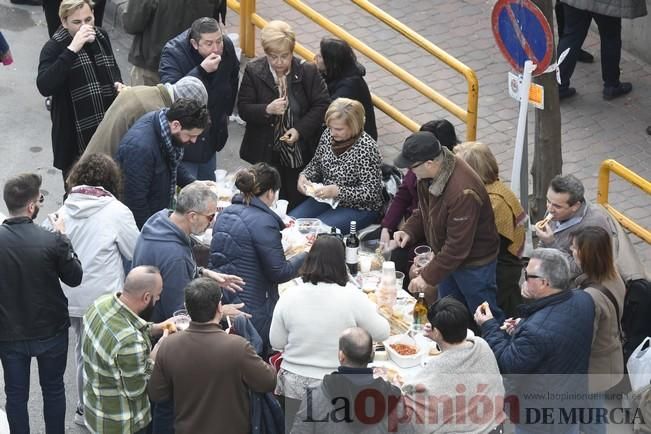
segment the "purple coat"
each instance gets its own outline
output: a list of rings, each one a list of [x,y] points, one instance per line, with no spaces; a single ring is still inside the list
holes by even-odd
[[[408,170],[396,194],[392,200],[390,205],[381,223],[382,228],[386,227],[391,232],[395,231],[403,218],[407,219],[418,206],[417,179],[413,171]]]

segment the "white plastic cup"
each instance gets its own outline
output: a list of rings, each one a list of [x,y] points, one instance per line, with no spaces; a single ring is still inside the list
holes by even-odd
[[[215,175],[216,181],[218,183],[224,183],[222,182],[226,179],[227,173],[227,171],[222,169],[218,169],[214,171]]]
[[[360,272],[364,274],[369,272],[371,271],[372,263],[372,258],[369,256],[363,255],[359,255],[359,260]]]
[[[280,199],[276,202],[275,209],[276,213],[282,217],[286,216],[288,205],[288,201],[286,200]]]

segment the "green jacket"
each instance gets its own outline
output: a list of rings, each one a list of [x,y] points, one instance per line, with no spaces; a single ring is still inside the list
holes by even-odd
[[[140,117],[149,112],[172,106],[172,97],[164,85],[160,84],[156,86],[136,86],[123,89],[106,112],[103,119],[85,150],[83,156],[99,153],[105,154],[111,157],[115,157],[120,142],[130,128]]]
[[[161,52],[164,45],[171,39],[190,27],[193,21],[202,17],[212,17],[219,20],[219,17],[224,15],[222,4],[224,0],[130,0],[126,11],[122,16],[125,32],[135,35],[128,57],[129,62],[134,65],[152,71],[158,71]]]

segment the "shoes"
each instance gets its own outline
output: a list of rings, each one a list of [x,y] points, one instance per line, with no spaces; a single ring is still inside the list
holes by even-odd
[[[604,86],[603,91],[603,100],[611,100],[620,96],[628,94],[632,91],[632,84],[629,82],[621,82],[616,86]]]
[[[559,87],[559,99],[561,100],[566,99],[572,97],[576,95],[576,89],[572,87]]]
[[[81,426],[85,426],[85,424],[83,412],[78,409],[79,410],[76,410],[74,417],[74,423]]]
[[[580,49],[577,60],[578,62],[587,63],[593,63],[594,61],[594,57],[588,52],[582,49]]]
[[[10,3],[18,5],[25,5],[38,6],[42,6],[42,1],[40,0],[10,0]]]

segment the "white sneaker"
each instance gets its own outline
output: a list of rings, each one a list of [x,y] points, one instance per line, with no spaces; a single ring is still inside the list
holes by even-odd
[[[85,426],[85,422],[83,413],[78,410],[75,412],[74,419],[74,423],[81,426]]]

